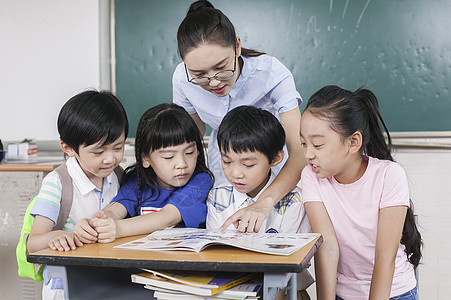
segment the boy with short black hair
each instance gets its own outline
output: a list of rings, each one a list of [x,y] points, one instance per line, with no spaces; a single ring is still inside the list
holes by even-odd
[[[254,203],[262,192],[269,186],[276,176],[271,169],[282,162],[284,155],[283,147],[285,143],[285,133],[282,126],[275,116],[265,110],[251,106],[240,106],[230,111],[224,118],[219,126],[217,138],[220,151],[223,171],[229,183],[220,185],[211,190],[207,202],[208,209],[206,226],[210,229],[219,229],[228,218],[238,210]],[[310,232],[310,225],[301,200],[300,188],[296,187],[275,205],[268,216],[263,222],[259,232],[284,233]],[[303,284],[297,288],[303,290],[313,283],[313,279],[306,269],[299,275]]]
[[[128,133],[128,120],[124,109],[118,98],[109,92],[85,91],[69,99],[61,109],[58,119],[58,128],[61,148],[69,157],[65,163],[73,184],[73,199],[71,208],[63,230],[53,230],[60,213],[60,205],[62,194],[62,186],[61,179],[57,172],[53,171],[44,178],[41,189],[30,213],[35,219],[27,243],[28,252],[33,252],[50,247],[55,250],[64,251],[74,250],[85,243],[96,242],[85,238],[84,231],[94,231],[89,224],[87,219],[93,217],[97,211],[109,204],[119,189],[120,184],[116,175],[113,171],[119,164],[123,157],[125,140]],[[48,278],[45,268],[44,276],[43,299],[62,299],[64,292],[62,288],[62,279]]]

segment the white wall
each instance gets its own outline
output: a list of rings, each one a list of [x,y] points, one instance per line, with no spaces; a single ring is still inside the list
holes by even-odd
[[[428,149],[405,149],[399,151],[394,158],[405,168],[410,184],[410,195],[415,207],[415,212],[419,218],[419,228],[424,242],[422,263],[419,268],[419,287],[420,299],[448,299],[451,292],[451,286],[449,282],[451,278],[451,257],[450,253],[451,245],[450,239],[451,233],[451,154],[451,149],[446,150]]]
[[[94,0],[0,0],[0,136],[1,140],[20,140],[24,138],[34,138],[40,140],[59,140],[56,125],[57,115],[62,105],[73,95],[88,88],[99,89],[99,2]]]
[[[65,101],[75,94],[87,88],[99,88],[100,82],[99,67],[100,63],[99,52],[99,0],[0,0],[0,137],[3,141],[33,138],[40,140],[58,140],[56,125],[57,114]],[[412,151],[400,151],[395,158],[404,166],[411,182],[411,191],[420,219],[420,227],[425,243],[423,264],[420,268],[420,293],[422,299],[445,299],[451,292],[451,286],[448,282],[451,278],[451,257],[449,253],[451,245],[448,239],[451,233],[451,192],[450,187],[451,151],[416,150]]]

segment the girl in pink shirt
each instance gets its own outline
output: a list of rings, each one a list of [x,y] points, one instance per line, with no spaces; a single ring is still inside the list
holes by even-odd
[[[318,299],[393,299],[417,299],[415,272],[421,257],[421,237],[416,227],[409,197],[408,184],[405,172],[400,165],[394,162],[391,153],[391,139],[380,113],[377,99],[371,91],[362,88],[353,92],[334,86],[326,86],[313,95],[309,100],[301,120],[301,142],[308,165],[302,171],[302,185],[303,199],[313,232],[320,232],[324,238],[323,243],[315,255],[315,266]],[[386,132],[386,139],[382,129]]]

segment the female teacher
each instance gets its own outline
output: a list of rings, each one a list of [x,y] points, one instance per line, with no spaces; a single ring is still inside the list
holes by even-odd
[[[227,220],[221,228],[226,228],[233,223],[236,228],[243,232],[257,232],[273,206],[292,190],[299,181],[302,169],[306,165],[300,145],[300,113],[299,106],[302,102],[300,95],[296,90],[292,74],[282,63],[275,58],[254,50],[242,48],[240,38],[236,36],[234,26],[225,15],[208,1],[203,0],[192,3],[185,18],[180,25],[177,32],[178,50],[183,61],[176,68],[173,75],[173,102],[185,108],[195,121],[203,135],[206,123],[214,129],[211,134],[208,149],[209,168],[214,174],[217,185],[226,181],[222,171],[221,160],[216,138],[217,130],[222,119],[230,109],[243,105],[251,105],[268,110],[280,119],[286,134],[286,162],[280,170],[276,178],[255,203],[238,211]]]

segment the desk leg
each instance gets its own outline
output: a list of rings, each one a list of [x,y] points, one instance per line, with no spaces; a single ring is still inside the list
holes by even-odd
[[[65,300],[69,300],[69,289],[67,277],[67,271],[65,266],[49,265],[47,265],[47,273],[50,278],[61,278],[63,281],[64,292],[65,296]]]
[[[263,299],[274,299],[277,295],[277,294],[280,289],[284,289],[288,290],[288,299],[293,300],[297,300],[297,286],[296,273],[282,273],[284,274],[276,273],[264,273],[263,288],[264,286],[263,293]]]
[[[288,300],[297,300],[297,274],[293,272],[287,287],[288,293]]]

